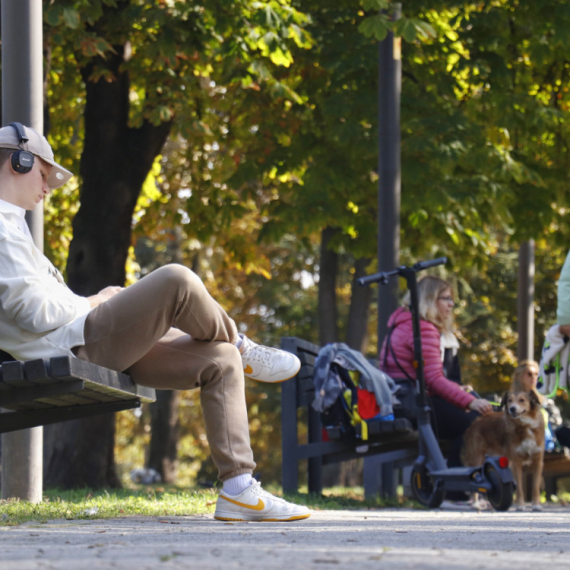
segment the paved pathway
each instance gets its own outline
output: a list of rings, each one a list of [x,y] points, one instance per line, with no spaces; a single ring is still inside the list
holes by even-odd
[[[270,570],[316,569],[321,570],[346,568],[351,570],[386,569],[515,569],[551,570],[570,567],[570,508],[550,507],[541,513],[517,513],[391,510],[359,511],[316,511],[310,519],[294,523],[224,523],[213,520],[211,516],[148,518],[124,518],[109,520],[55,521],[45,524],[30,523],[16,527],[0,527],[0,570],[38,570],[117,569],[134,570],[184,568],[221,570],[242,568]]]

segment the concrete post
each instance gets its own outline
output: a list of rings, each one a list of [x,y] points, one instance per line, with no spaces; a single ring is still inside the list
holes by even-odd
[[[2,116],[3,126],[16,121],[43,132],[43,55],[42,0],[1,0],[2,77]],[[42,501],[43,485],[43,427],[38,427],[2,435],[2,499],[17,498],[33,502]],[[36,244],[43,251],[43,207],[40,205],[26,217]]]

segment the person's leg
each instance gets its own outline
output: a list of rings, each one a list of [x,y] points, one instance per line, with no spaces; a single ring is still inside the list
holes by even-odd
[[[191,270],[179,265],[169,265],[157,270],[95,308],[88,315],[85,325],[85,345],[74,350],[79,358],[119,371],[126,369],[145,355],[171,327],[176,327],[197,340],[226,342],[239,345],[244,371],[249,378],[265,382],[281,382],[294,376],[301,366],[297,357],[285,351],[258,345],[246,337],[238,334],[235,323],[209,294],[201,280]]]
[[[184,390],[194,388],[201,388],[200,395],[207,435],[213,459],[219,471],[219,479],[223,481],[245,473],[252,473],[255,465],[250,444],[249,432],[241,358],[238,349],[228,342],[195,340],[176,329],[171,329],[149,352],[127,370],[137,384],[148,386],[158,389],[171,389]]]
[[[225,483],[216,503],[215,518],[221,520],[240,520],[263,521],[284,520],[289,521],[305,519],[311,515],[307,508],[287,502],[264,491],[256,481],[250,478],[255,465],[250,445],[241,357],[237,348],[231,344],[219,341],[197,341],[176,329],[172,329],[145,356],[127,370],[138,384],[159,388],[184,389],[190,387],[201,387],[201,400],[207,435],[213,459],[219,469],[219,478]]]
[[[96,307],[89,313],[85,325],[85,345],[75,350],[78,357],[96,364],[120,371],[127,369],[149,352],[152,347],[174,326],[197,340],[235,342],[239,339],[235,324],[215,300],[210,296],[202,282],[191,270],[179,265],[168,265],[153,272]]]
[[[476,412],[471,411],[467,412],[436,396],[431,396],[430,400],[436,421],[435,431],[438,438],[444,440],[451,440],[452,444],[448,456],[448,467],[455,467],[461,465],[460,455],[463,442],[463,436],[465,432],[472,423],[480,415]]]
[[[556,438],[560,444],[564,447],[570,447],[570,428],[564,425],[562,425],[555,430],[555,434]]]
[[[435,417],[435,424],[434,429],[438,439],[452,441],[447,456],[447,463],[448,467],[457,467],[462,465],[461,460],[461,452],[463,444],[463,436],[465,432],[471,424],[480,415],[474,411],[466,412],[443,399],[436,396],[431,396],[430,401]],[[468,493],[460,491],[446,492],[446,499],[453,501],[465,501],[469,499]]]

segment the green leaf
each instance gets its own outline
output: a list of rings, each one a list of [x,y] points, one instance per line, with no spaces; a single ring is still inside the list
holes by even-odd
[[[438,36],[434,28],[428,23],[424,21],[412,19],[411,21],[413,22],[419,35],[428,38],[434,38]]]
[[[80,20],[79,13],[76,9],[68,7],[63,7],[63,19],[65,23],[69,28],[76,29],[80,26]]]
[[[364,19],[360,24],[357,30],[367,37],[371,37],[374,36],[377,40],[381,41],[385,39],[389,31],[387,18],[383,15],[376,15]]]
[[[49,25],[54,26],[59,25],[62,13],[62,5],[52,5],[46,10],[45,15],[46,20]]]
[[[378,11],[388,9],[390,3],[389,0],[363,0],[362,5],[365,10],[376,10]]]
[[[417,36],[417,30],[416,26],[412,20],[402,18],[396,22],[394,32],[396,36],[400,36],[408,42],[412,42],[416,40]]]

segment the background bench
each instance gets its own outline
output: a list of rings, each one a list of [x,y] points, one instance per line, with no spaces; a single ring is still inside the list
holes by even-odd
[[[320,347],[296,337],[286,337],[281,340],[281,348],[298,356],[301,361],[301,368],[296,376],[282,384],[282,472],[284,492],[297,492],[299,484],[298,465],[301,460],[308,460],[308,489],[310,493],[322,493],[322,466],[328,464],[361,457],[375,456],[376,469],[384,464],[391,473],[393,468],[412,463],[418,455],[417,434],[408,418],[398,418],[394,421],[372,422],[369,426],[369,440],[365,442],[357,439],[352,445],[339,439],[340,434],[330,429],[327,434],[329,441],[322,441],[323,427],[320,420],[320,414],[310,406],[314,398],[313,373],[314,366]],[[300,422],[307,426],[307,434],[306,441],[300,442]],[[365,480],[374,483],[374,477],[367,477],[365,472]]]
[[[547,500],[551,500],[552,495],[557,495],[558,479],[570,477],[570,451],[564,447],[562,452],[557,452],[545,453],[544,458],[544,463],[543,474],[545,495]],[[527,500],[531,499],[531,483],[532,477],[528,473],[525,487]]]
[[[4,433],[99,414],[140,407],[142,403],[152,402],[156,399],[154,389],[136,385],[128,375],[104,368],[76,358],[68,357],[56,357],[49,360],[5,361],[0,365],[0,407],[12,411],[0,414],[0,433]]]

